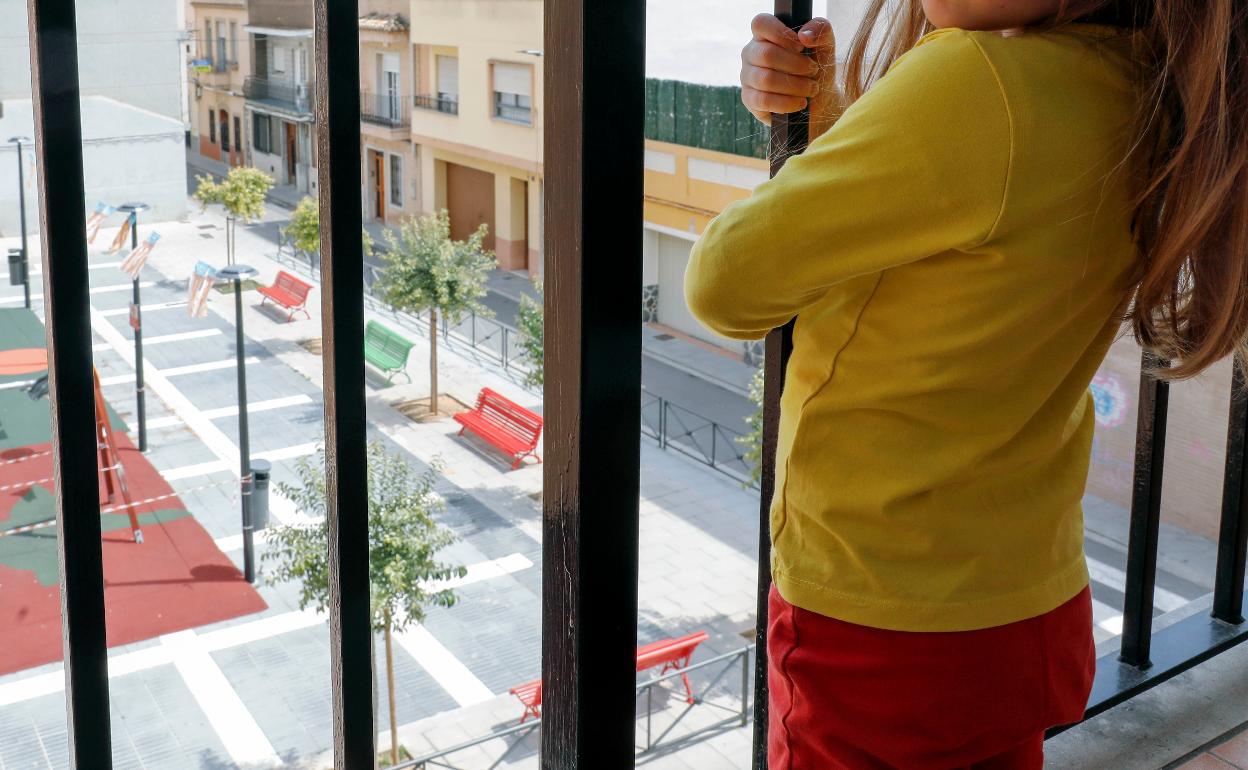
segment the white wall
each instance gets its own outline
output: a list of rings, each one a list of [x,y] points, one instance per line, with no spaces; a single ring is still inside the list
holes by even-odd
[[[180,37],[179,0],[80,0],[76,3],[79,40],[79,73],[83,93],[104,95],[181,121],[183,114],[182,79],[185,73],[185,64],[178,42]],[[31,89],[27,29],[26,0],[0,0],[0,99],[29,98]]]

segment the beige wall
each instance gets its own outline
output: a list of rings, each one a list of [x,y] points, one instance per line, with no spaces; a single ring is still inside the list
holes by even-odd
[[[413,0],[411,42],[418,47],[419,83],[427,94],[434,90],[433,62],[439,45],[455,49],[458,57],[459,113],[457,117],[423,109],[414,109],[412,125],[413,142],[439,144],[463,153],[488,148],[490,160],[530,169],[540,169],[542,106],[541,57],[519,53],[523,49],[541,50],[543,43],[541,0]],[[532,126],[517,125],[493,117],[491,67],[493,60],[531,66],[533,118]]]
[[[393,128],[362,121],[362,178],[365,183],[364,217],[371,220],[377,217],[370,187],[370,149],[387,152],[384,183],[388,192],[391,183],[389,155],[396,154],[402,157],[402,189],[401,204],[396,206],[387,198],[383,221],[394,224],[405,218],[419,214],[419,187],[420,171],[407,128]],[[398,60],[400,77],[400,110],[411,114],[414,77],[409,32],[386,32],[360,29],[360,86],[362,93],[379,94],[379,55],[392,55]],[[360,4],[360,13],[401,14],[407,18],[407,2],[373,0]]]
[[[230,116],[230,147],[235,145],[233,118],[237,117],[245,138],[249,130],[244,105],[243,91],[245,78],[250,71],[252,54],[249,36],[242,30],[248,22],[247,6],[241,1],[220,0],[216,2],[190,2],[187,9],[187,26],[195,32],[191,45],[191,59],[215,58],[216,23],[224,22],[227,41],[227,57],[232,56],[229,50],[230,22],[234,23],[235,36],[233,54],[236,65],[227,67],[224,72],[205,72],[189,71],[188,97],[193,149],[209,157],[238,165],[244,163],[244,150],[231,151],[229,155],[222,153],[219,134],[215,143],[209,141],[213,134],[207,124],[209,110],[216,114],[225,109]],[[206,20],[214,25],[210,49],[204,39]]]

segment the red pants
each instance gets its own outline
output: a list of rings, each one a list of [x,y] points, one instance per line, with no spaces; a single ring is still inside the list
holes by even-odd
[[[1096,671],[1089,588],[1044,615],[996,627],[960,632],[907,632],[878,629],[829,618],[788,604],[773,586],[769,601],[768,641],[770,704],[769,708],[769,770],[1039,770],[1043,764],[1043,731],[1049,727],[1081,720]]]

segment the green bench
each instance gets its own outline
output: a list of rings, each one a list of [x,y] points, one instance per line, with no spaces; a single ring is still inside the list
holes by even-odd
[[[365,325],[364,353],[366,360],[387,375],[388,383],[396,373],[402,373],[410,384],[411,379],[405,370],[409,355],[414,343],[401,335],[378,322],[370,320]]]

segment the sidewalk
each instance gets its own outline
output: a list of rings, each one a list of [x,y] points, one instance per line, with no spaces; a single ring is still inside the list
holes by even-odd
[[[643,353],[675,368],[719,385],[731,391],[747,397],[749,384],[754,374],[755,368],[743,362],[740,356],[688,336],[659,324],[643,324]],[[537,292],[531,280],[522,272],[499,270],[492,271],[487,282],[490,291],[518,302],[522,295],[537,299]]]

